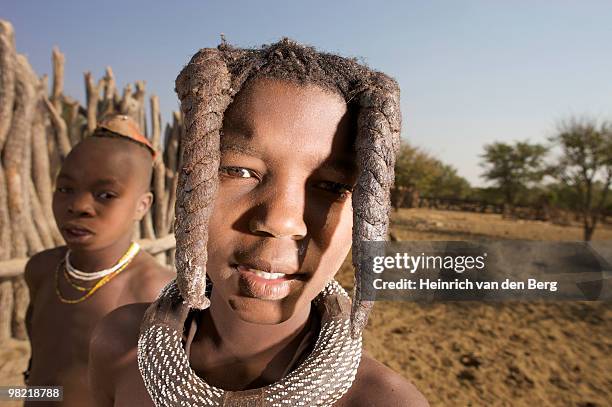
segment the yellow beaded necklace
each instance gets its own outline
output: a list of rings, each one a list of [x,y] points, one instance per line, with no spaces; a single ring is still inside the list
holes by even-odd
[[[84,287],[72,282],[67,273],[65,259],[62,259],[58,264],[55,275],[56,283],[56,293],[61,302],[71,304],[80,303],[90,297],[99,289],[106,284],[125,269],[131,262],[135,256],[135,255],[121,267],[114,272],[102,278],[91,288]],[[88,291],[82,297],[75,299],[66,299],[61,293],[59,286],[59,276],[61,268],[63,269],[65,278],[72,287],[80,291]],[[132,244],[126,253],[118,262],[122,262],[132,249],[133,243]]]
[[[74,288],[80,291],[85,291],[89,290],[94,286],[90,287],[85,287],[77,284],[73,282],[68,273],[66,267],[63,267],[63,273],[66,281]],[[63,262],[64,264],[66,263],[64,262]]]

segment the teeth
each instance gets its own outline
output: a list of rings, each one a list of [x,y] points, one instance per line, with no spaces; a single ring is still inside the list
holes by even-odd
[[[256,275],[265,279],[272,280],[281,278],[285,276],[285,274],[283,273],[274,273],[272,272],[270,273],[258,270],[255,270],[251,269],[252,272]]]

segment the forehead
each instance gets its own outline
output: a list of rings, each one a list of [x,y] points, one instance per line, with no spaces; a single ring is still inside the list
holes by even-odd
[[[97,137],[88,137],[76,146],[72,150],[62,165],[60,174],[69,175],[73,178],[86,179],[92,180],[97,179],[115,179],[124,183],[136,177],[141,171],[136,171],[139,166],[138,161],[143,159],[139,155],[138,146],[132,146],[128,143],[118,139]]]
[[[347,109],[346,103],[340,96],[315,85],[302,85],[287,81],[260,78],[252,81],[244,89],[240,91],[224,116],[224,132],[228,137],[222,137],[222,144],[225,149],[234,146],[265,145],[270,154],[292,153],[292,157],[320,162],[326,158],[340,159],[344,161],[354,161],[353,146],[355,135],[355,115]]]

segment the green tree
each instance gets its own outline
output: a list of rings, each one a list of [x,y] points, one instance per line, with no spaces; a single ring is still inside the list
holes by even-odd
[[[462,199],[467,197],[471,191],[471,187],[468,181],[464,178],[458,175],[456,169],[450,165],[439,162],[437,169],[437,174],[430,186],[430,195],[434,197],[451,198],[458,198]]]
[[[581,213],[584,227],[584,241],[590,241],[604,210],[612,179],[612,125],[608,122],[599,123],[592,119],[581,119],[573,118],[559,124],[557,134],[550,139],[561,149],[561,154],[554,168],[554,175],[564,184],[573,188],[576,194],[578,209]]]
[[[470,186],[467,180],[458,175],[455,168],[442,162],[419,148],[415,147],[404,141],[403,141],[396,161],[395,172],[395,186],[418,191],[420,195],[424,196],[440,198],[463,198],[470,192]]]
[[[484,146],[484,152],[481,156],[482,160],[481,165],[484,169],[483,178],[494,183],[504,197],[505,203],[512,208],[517,202],[520,193],[524,191],[531,185],[540,181],[547,173],[547,167],[544,161],[548,149],[540,144],[531,144],[527,141],[511,144],[496,142]]]

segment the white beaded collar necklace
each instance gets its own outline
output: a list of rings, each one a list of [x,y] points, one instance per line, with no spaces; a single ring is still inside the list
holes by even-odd
[[[146,388],[156,407],[212,407],[216,406],[235,407],[254,406],[277,407],[296,407],[331,406],[345,394],[353,383],[361,359],[362,337],[352,338],[350,334],[350,300],[347,294],[337,282],[332,280],[313,302],[321,316],[321,327],[317,341],[310,355],[294,370],[277,382],[258,389],[239,391],[227,391],[208,384],[192,370],[182,343],[184,324],[189,308],[185,305],[174,279],[160,294],[157,300],[148,308],[142,323],[137,352],[138,366]]]
[[[102,278],[115,272],[120,269],[134,258],[140,249],[140,245],[136,242],[133,242],[125,253],[114,266],[106,269],[91,273],[81,271],[73,267],[70,261],[70,256],[71,250],[67,249],[65,256],[65,268],[70,277],[84,281],[90,281]]]

